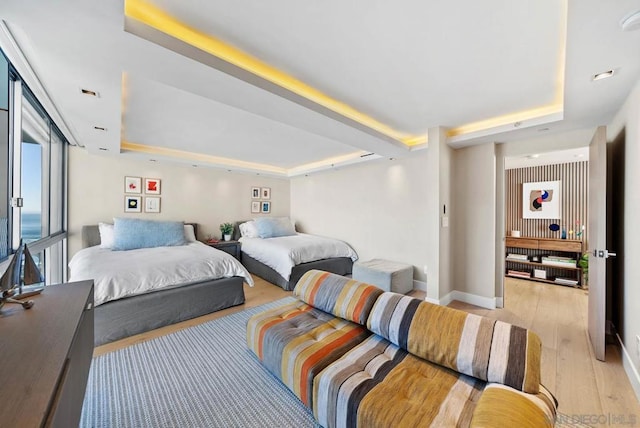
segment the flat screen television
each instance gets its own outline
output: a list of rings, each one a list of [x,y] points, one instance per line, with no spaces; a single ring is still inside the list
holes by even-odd
[[[6,303],[19,303],[27,310],[34,305],[32,300],[25,301],[21,300],[34,295],[40,293],[44,287],[44,279],[30,253],[26,245],[22,243],[15,252],[12,259],[5,272],[0,279],[0,308]]]

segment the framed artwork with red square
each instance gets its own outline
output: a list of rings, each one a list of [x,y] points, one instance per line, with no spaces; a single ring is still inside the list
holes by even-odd
[[[160,179],[150,178],[145,178],[145,194],[156,195],[162,194],[161,193],[161,181]]]

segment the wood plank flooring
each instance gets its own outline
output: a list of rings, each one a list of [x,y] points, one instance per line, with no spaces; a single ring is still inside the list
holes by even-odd
[[[584,424],[594,426],[632,426],[632,417],[636,426],[640,426],[640,407],[622,365],[620,351],[615,345],[607,345],[607,362],[597,361],[592,353],[587,333],[587,294],[584,290],[511,278],[507,278],[505,284],[505,309],[489,310],[455,301],[449,306],[490,317],[531,329],[541,337],[543,345],[542,364],[542,383],[552,391],[560,403],[559,411],[567,415],[580,417]],[[252,307],[273,301],[292,294],[255,276],[255,288],[245,286],[246,303],[242,305],[97,347],[94,352],[95,356],[100,355]],[[410,294],[424,299],[424,292],[416,291]]]
[[[505,308],[489,310],[459,302],[452,302],[449,306],[512,323],[535,331],[543,342],[542,367],[542,382],[559,400],[559,411],[566,415],[578,417],[584,425],[603,427],[622,426],[640,426],[640,406],[623,368],[619,347],[614,344],[606,345],[606,362],[600,362],[594,357],[587,333],[587,312],[588,296],[586,290],[509,278],[505,278]]]

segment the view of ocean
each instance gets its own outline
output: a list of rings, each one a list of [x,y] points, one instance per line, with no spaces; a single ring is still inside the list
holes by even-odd
[[[23,211],[21,219],[21,235],[25,243],[33,242],[41,238],[41,213],[24,213]]]

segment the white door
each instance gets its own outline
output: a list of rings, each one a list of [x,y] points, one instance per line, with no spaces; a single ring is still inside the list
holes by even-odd
[[[607,162],[606,127],[600,126],[596,131],[590,143],[589,162],[589,193],[588,220],[589,233],[588,237],[589,255],[589,281],[588,324],[589,335],[597,360],[605,361],[606,294],[606,259],[608,255],[606,248]]]

